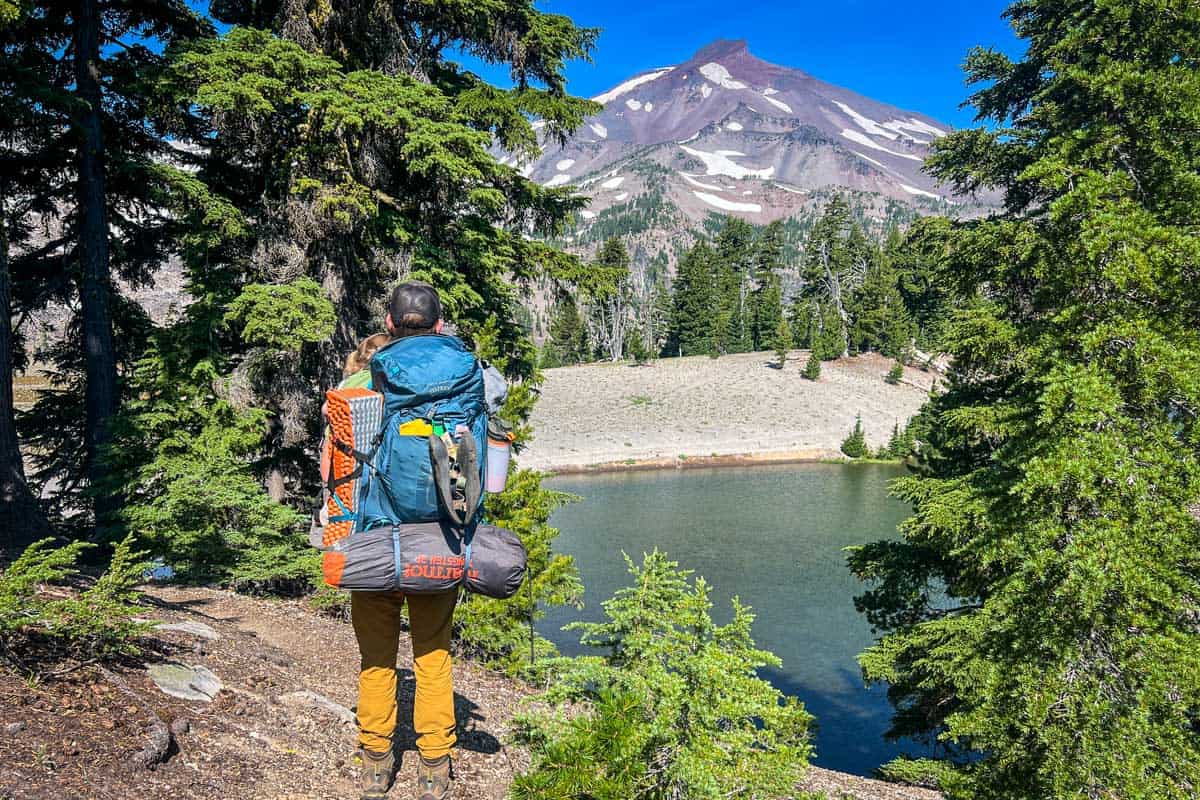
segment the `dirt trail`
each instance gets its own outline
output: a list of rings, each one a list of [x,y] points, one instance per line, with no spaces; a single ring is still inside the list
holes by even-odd
[[[168,622],[195,622],[209,626],[220,637],[212,641],[186,632],[156,631],[144,659],[111,668],[176,735],[167,760],[152,771],[135,765],[130,758],[145,746],[148,713],[91,665],[36,684],[8,670],[0,671],[0,799],[95,798],[104,800],[187,798],[206,800],[356,798],[355,726],[341,718],[355,703],[357,670],[355,641],[349,624],[316,615],[302,603],[261,600],[212,589],[150,587],[147,617]],[[507,743],[512,716],[530,689],[471,663],[457,659],[454,669],[459,738],[455,800],[502,799],[514,775],[528,766],[528,753]],[[208,667],[225,685],[211,703],[174,699],[156,689],[143,663],[175,661]],[[832,800],[933,800],[937,794],[813,769],[805,787],[827,791]],[[400,773],[390,797],[410,797],[417,761],[410,715],[413,686],[408,642],[403,641],[400,658]],[[297,692],[314,692],[336,705],[308,701]]]

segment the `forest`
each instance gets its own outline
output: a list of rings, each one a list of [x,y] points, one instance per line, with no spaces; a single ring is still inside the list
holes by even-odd
[[[598,106],[567,91],[565,65],[592,56],[599,32],[524,1],[369,4],[213,2],[206,13],[169,0],[0,1],[0,548],[0,661],[28,677],[139,652],[139,584],[156,569],[180,583],[295,597],[337,614],[346,598],[320,586],[319,557],[303,536],[315,494],[321,394],[339,380],[341,360],[365,336],[383,330],[383,298],[401,278],[435,285],[457,333],[513,384],[503,414],[524,441],[543,368],[576,362],[809,349],[811,379],[824,361],[871,350],[908,363],[935,352],[949,357],[948,381],[922,411],[921,439],[893,492],[913,507],[897,541],[862,543],[847,558],[864,587],[855,602],[879,636],[860,659],[864,679],[888,684],[893,734],[939,744],[940,759],[894,761],[884,772],[958,798],[1195,798],[1200,778],[1200,5],[1192,0],[1014,0],[1004,15],[1026,47],[1019,59],[978,47],[964,61],[978,125],[941,138],[925,168],[958,192],[999,191],[1003,207],[981,219],[926,218],[873,244],[836,197],[811,227],[796,262],[786,262],[779,227],[728,220],[683,253],[673,278],[664,267],[633,279],[625,246],[613,235],[587,260],[553,246],[585,201],[568,187],[544,188],[497,160],[491,148],[529,154],[580,126]],[[455,618],[460,652],[545,689],[546,702],[584,708],[575,715],[529,713],[518,733],[533,759],[511,788],[513,798],[787,797],[811,756],[808,711],[757,676],[777,659],[753,644],[751,611],[735,601],[724,626],[713,622],[709,585],[657,551],[629,564],[630,584],[604,604],[605,621],[580,627],[597,656],[563,659],[529,627],[547,608],[581,601],[574,562],[555,550],[550,512],[569,499],[544,487],[540,473],[516,469],[488,513],[520,536],[530,556],[523,603],[471,598]],[[181,267],[189,303],[159,323],[129,297],[174,259]],[[534,343],[522,300],[537,282],[555,289],[549,341]],[[25,323],[52,308],[70,309],[63,339],[43,345],[27,338]],[[52,377],[29,411],[15,410],[13,378],[37,367]],[[511,85],[495,86],[462,65],[463,55],[506,71]]]

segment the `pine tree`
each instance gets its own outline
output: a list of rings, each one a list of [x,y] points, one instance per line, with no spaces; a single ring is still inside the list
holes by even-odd
[[[779,273],[784,267],[783,251],[784,247],[783,223],[777,219],[765,227],[759,234],[754,246],[754,275],[755,287],[750,297],[752,346],[755,351],[764,350],[769,347],[783,317],[783,304],[781,283]]]
[[[786,698],[758,673],[780,662],[775,656],[756,647],[750,634],[754,615],[734,598],[730,623],[718,626],[711,619],[710,587],[655,550],[637,566],[627,560],[633,583],[603,603],[605,620],[595,623],[575,623],[584,644],[600,650],[602,655],[571,660],[550,683],[549,701],[573,700],[580,711],[567,722],[560,715],[535,712],[519,720],[519,736],[533,750],[533,767],[515,780],[510,795],[518,800],[578,797],[644,800],[655,798],[763,798],[793,796],[811,753],[807,732],[811,717],[795,698]]]
[[[790,327],[785,319],[780,319],[775,334],[773,344],[778,362],[778,368],[783,369],[786,363],[787,356],[791,349],[793,344],[791,331]]]
[[[121,396],[118,375],[121,345],[114,332],[127,310],[113,288],[118,282],[145,283],[166,258],[175,227],[170,215],[152,212],[169,206],[182,174],[170,166],[172,151],[156,126],[161,107],[157,79],[163,73],[169,49],[191,39],[211,35],[211,28],[185,4],[154,0],[134,5],[106,0],[29,3],[0,34],[4,43],[0,66],[0,84],[18,111],[3,121],[5,162],[19,158],[17,196],[5,196],[5,216],[20,208],[24,219],[6,220],[9,247],[24,240],[29,226],[42,222],[50,241],[7,253],[14,312],[37,311],[50,302],[65,302],[79,309],[70,326],[71,346],[59,352],[77,354],[68,377],[66,364],[57,364],[63,375],[60,397],[45,396],[29,420],[42,440],[31,451],[55,454],[53,465],[43,458],[39,479],[57,484],[73,509],[90,508],[81,523],[114,524],[121,498],[107,478],[106,454]],[[68,426],[48,427],[39,422],[55,418],[54,404],[72,406]]]
[[[854,426],[850,433],[841,445],[841,450],[848,458],[857,459],[867,457],[870,453],[865,438],[865,433],[862,425],[861,414],[855,416],[856,418]]]
[[[860,657],[867,677],[887,681],[896,710],[891,733],[939,738],[959,766],[944,782],[951,798],[1190,798],[1200,784],[1200,457],[1200,328],[1195,266],[1200,252],[1200,138],[1194,134],[1200,111],[1200,5],[1174,2],[1074,3],[1022,0],[1006,12],[1026,46],[1019,62],[993,50],[975,50],[966,61],[969,80],[980,87],[971,102],[994,127],[957,132],[938,143],[932,173],[963,191],[992,186],[1005,193],[1003,214],[953,226],[941,266],[965,305],[945,334],[953,365],[947,392],[933,400],[917,473],[900,481],[895,490],[915,507],[901,541],[864,546],[851,557],[854,572],[873,584],[857,602],[885,637]]]
[[[903,364],[899,361],[895,361],[893,365],[885,377],[885,382],[891,385],[898,385],[904,377]]]
[[[633,292],[630,283],[630,258],[627,250],[620,238],[610,237],[602,246],[593,265],[580,285],[589,304],[591,326],[594,333],[591,339],[603,356],[614,362],[622,358],[630,327],[634,324],[633,313]]]
[[[569,293],[563,293],[555,304],[553,316],[551,320],[549,335],[545,347],[550,360],[545,366],[562,366],[578,364],[588,360],[591,352],[586,329],[573,296]]]
[[[705,243],[697,243],[680,260],[673,288],[671,323],[668,350],[675,354],[686,356],[711,353],[717,343],[717,297],[714,285],[713,252]]]
[[[860,229],[852,223],[848,202],[839,194],[832,199],[812,229],[805,245],[804,258],[801,268],[801,297],[819,310],[817,315],[819,322],[814,330],[810,325],[810,346],[820,350],[822,359],[834,359],[846,354],[852,320],[852,297],[865,275],[870,250]]]
[[[746,352],[752,349],[753,343],[751,296],[751,287],[755,233],[753,227],[747,221],[734,217],[727,217],[713,243],[717,308],[717,350],[720,354]]]
[[[820,357],[814,349],[810,353],[801,376],[811,381],[815,381],[819,379],[822,367]]]

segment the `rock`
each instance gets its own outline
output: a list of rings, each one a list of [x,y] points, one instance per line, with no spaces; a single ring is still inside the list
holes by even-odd
[[[168,695],[182,699],[206,702],[211,702],[221,690],[223,685],[220,679],[205,667],[198,665],[193,666],[177,662],[167,662],[151,665],[148,669],[149,676],[158,688]]]
[[[275,701],[279,704],[295,708],[306,707],[315,708],[336,717],[346,724],[356,724],[357,720],[354,712],[322,695],[308,690],[301,690],[274,697]]]
[[[188,733],[191,729],[190,720],[186,717],[177,717],[170,725],[170,732],[175,736],[179,736]]]
[[[178,632],[188,634],[200,638],[210,640],[217,640],[221,637],[214,629],[203,623],[192,621],[183,621],[185,622],[167,623],[162,623],[156,626],[156,630]]]
[[[23,731],[27,727],[25,721],[18,721],[11,723],[5,724],[3,729],[6,734],[11,735],[15,735]]]

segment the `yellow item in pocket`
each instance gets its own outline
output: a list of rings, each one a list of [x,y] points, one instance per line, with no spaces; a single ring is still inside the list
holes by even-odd
[[[399,427],[399,431],[400,435],[409,436],[420,436],[425,437],[432,434],[432,427],[428,421],[424,419],[414,419],[403,423]]]

